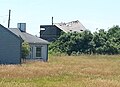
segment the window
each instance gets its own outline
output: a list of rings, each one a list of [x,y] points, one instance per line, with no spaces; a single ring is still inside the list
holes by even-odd
[[[45,28],[40,28],[40,30],[45,30]]]
[[[41,57],[41,47],[36,47],[36,57]]]

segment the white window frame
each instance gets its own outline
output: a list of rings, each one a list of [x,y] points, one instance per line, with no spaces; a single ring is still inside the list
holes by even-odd
[[[42,47],[40,46],[36,46],[35,49],[35,57],[39,59],[42,58]],[[37,48],[40,48],[41,53],[40,51],[40,57],[37,57]]]

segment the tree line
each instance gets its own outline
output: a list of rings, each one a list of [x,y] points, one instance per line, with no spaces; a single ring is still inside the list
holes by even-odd
[[[97,32],[91,33],[91,31],[86,30],[86,31],[79,33],[76,32],[72,33],[62,33],[60,37],[55,41],[50,44],[49,47],[49,53],[52,54],[61,53],[59,54],[63,53],[69,55],[76,54],[74,55],[83,54],[110,54],[108,55],[120,54],[120,27],[116,25],[117,26],[114,26],[107,31],[106,31],[103,29],[101,29]]]

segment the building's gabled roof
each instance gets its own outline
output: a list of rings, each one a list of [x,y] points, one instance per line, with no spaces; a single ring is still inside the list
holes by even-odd
[[[19,36],[25,41],[29,43],[43,44],[49,44],[49,42],[38,37],[37,37],[25,32],[21,32],[19,29],[15,28],[10,28],[8,29],[16,35]]]
[[[12,32],[7,28],[0,24],[0,27],[4,27],[2,28],[4,29],[8,32],[9,32],[17,38],[21,40],[20,36],[15,34]]]
[[[79,32],[87,30],[86,29],[78,20],[76,21],[74,21],[66,23],[55,23],[53,24],[62,30],[67,33],[68,32]]]

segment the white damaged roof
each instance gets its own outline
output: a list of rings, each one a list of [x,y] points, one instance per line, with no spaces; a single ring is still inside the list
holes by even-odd
[[[72,21],[67,23],[60,22],[62,23],[55,23],[53,24],[62,30],[67,33],[68,32],[81,32],[86,30],[86,29],[77,19],[76,21]]]

